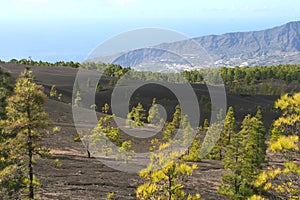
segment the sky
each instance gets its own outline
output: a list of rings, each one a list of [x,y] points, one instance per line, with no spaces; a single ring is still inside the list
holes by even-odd
[[[211,34],[220,34],[228,32],[260,30],[277,26],[292,21],[300,21],[300,0],[253,0],[249,1],[243,0],[175,0],[56,0],[0,0],[0,60],[6,60],[32,57],[35,60],[40,60],[53,62],[61,60],[66,61],[70,60],[82,62],[99,44],[114,36],[127,31],[142,28],[156,28],[173,30],[189,37],[196,37]]]

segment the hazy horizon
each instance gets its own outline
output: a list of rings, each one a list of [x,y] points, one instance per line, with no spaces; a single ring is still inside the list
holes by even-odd
[[[284,24],[291,21],[296,21],[300,20],[300,2],[295,0],[279,1],[260,1],[256,0],[249,2],[242,2],[234,0],[230,0],[225,2],[218,0],[206,1],[204,2],[193,0],[181,2],[176,2],[167,0],[163,2],[144,0],[91,0],[82,2],[66,0],[62,2],[57,0],[14,0],[10,1],[1,1],[0,12],[0,20],[2,25],[2,29],[0,33],[0,41],[1,45],[0,54],[0,59],[5,61],[15,58],[28,58],[29,55],[35,60],[40,60],[53,62],[62,60],[67,61],[71,60],[81,62],[87,57],[89,53],[101,43],[115,35],[135,29],[151,27],[165,29],[170,29],[186,35],[188,37],[196,37],[213,34],[221,34],[229,32],[248,31],[261,30]]]

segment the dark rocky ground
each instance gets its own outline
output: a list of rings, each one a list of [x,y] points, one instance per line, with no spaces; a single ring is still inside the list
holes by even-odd
[[[39,159],[34,168],[38,178],[42,185],[39,194],[39,199],[56,199],[60,200],[75,199],[105,199],[108,192],[115,192],[116,199],[135,199],[135,189],[142,181],[137,174],[122,172],[109,168],[96,159],[87,157],[84,146],[81,142],[74,142],[73,138],[76,132],[72,120],[72,114],[70,105],[69,105],[49,99],[45,106],[50,118],[53,122],[53,126],[59,124],[61,125],[61,130],[58,134],[51,135],[43,139],[43,143],[50,149],[53,155],[49,158],[45,159]],[[188,178],[185,183],[187,192],[193,193],[198,192],[206,199],[224,199],[224,197],[217,195],[216,191],[222,175],[224,171],[220,162],[218,161],[203,160],[203,162],[198,163],[199,167],[194,173],[193,176]],[[56,167],[54,163],[54,159],[58,159],[62,163],[62,167]]]

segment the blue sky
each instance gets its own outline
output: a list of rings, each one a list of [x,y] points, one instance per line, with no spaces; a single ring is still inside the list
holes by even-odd
[[[171,29],[180,32],[189,37],[193,37],[210,34],[219,34],[227,32],[258,30],[280,25],[290,21],[300,21],[300,0],[253,0],[249,1],[237,0],[187,0],[183,1],[171,0],[88,0],[82,1],[72,0],[0,0],[0,20],[1,24],[0,39],[0,59],[7,60],[14,58],[26,58],[30,56],[36,60],[56,61],[61,60],[83,61],[97,45],[109,38],[122,32],[145,27],[151,27]]]

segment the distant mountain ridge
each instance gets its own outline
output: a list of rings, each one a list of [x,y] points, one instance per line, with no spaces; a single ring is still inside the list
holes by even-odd
[[[143,48],[119,54],[113,59],[113,64],[119,64],[123,66],[131,66],[139,70],[163,71],[167,70],[160,67],[158,69],[153,66],[158,65],[163,65],[167,68],[177,71],[181,71],[187,69],[196,69],[206,67],[239,66],[269,65],[286,64],[300,64],[300,21],[290,22],[281,26],[276,27],[260,31],[242,32],[228,33],[220,35],[210,35],[177,42],[160,44],[151,48]],[[199,44],[203,47],[204,51],[199,49]],[[144,67],[145,63],[152,64]],[[178,54],[180,58],[175,58]],[[100,58],[98,61],[104,60]]]

